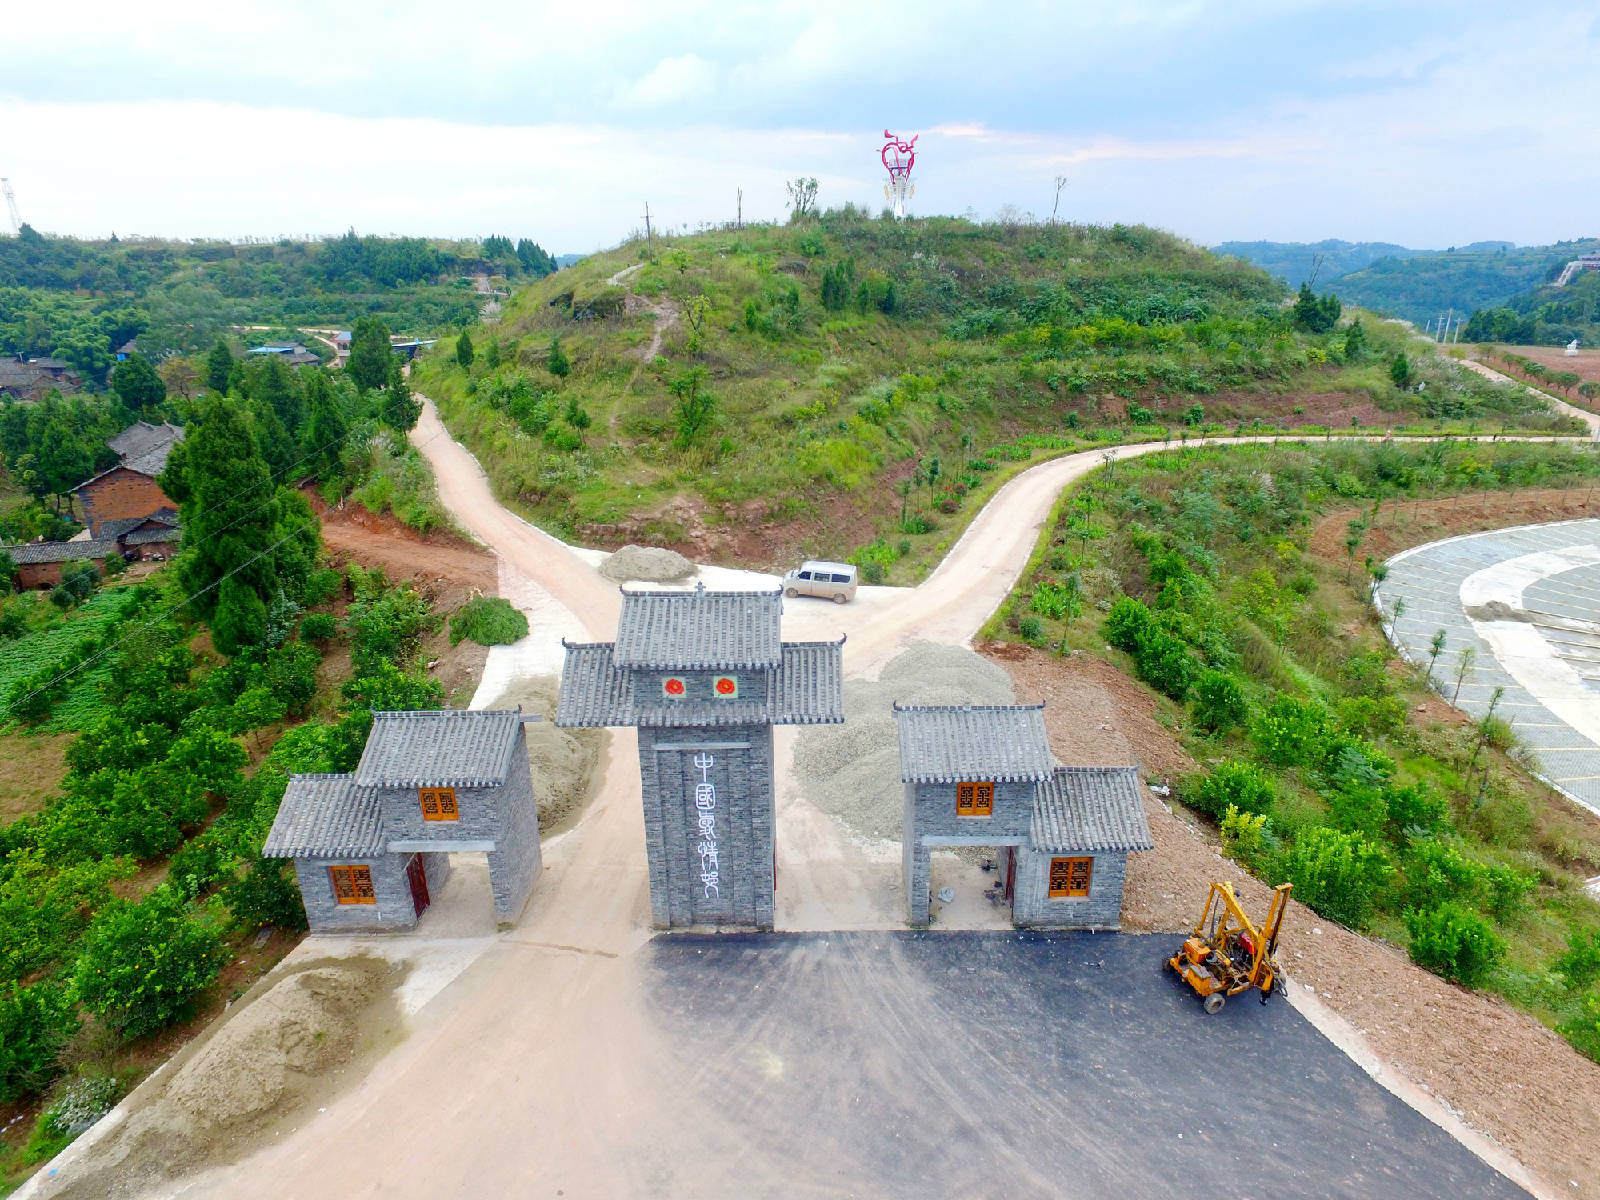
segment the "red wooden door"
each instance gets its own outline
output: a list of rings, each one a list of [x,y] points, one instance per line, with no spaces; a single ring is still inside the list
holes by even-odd
[[[419,918],[426,910],[431,902],[427,886],[425,871],[420,855],[412,855],[408,862],[406,872],[416,914]]]
[[[1016,863],[1017,853],[1015,848],[1008,848],[1005,877],[1004,898],[1009,902],[1014,901]]]

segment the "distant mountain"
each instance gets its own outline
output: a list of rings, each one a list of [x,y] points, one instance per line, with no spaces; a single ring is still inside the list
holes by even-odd
[[[582,254],[567,253],[554,256],[554,260],[558,266],[563,269],[573,266],[587,256]]]
[[[1344,301],[1423,325],[1453,309],[1458,316],[1505,306],[1553,281],[1567,262],[1600,246],[1600,240],[1583,239],[1543,246],[1520,247],[1506,241],[1483,241],[1444,250],[1421,250],[1383,243],[1352,243],[1331,239],[1315,243],[1231,242],[1215,247],[1218,253],[1236,255],[1286,280],[1294,288],[1307,279],[1320,256],[1315,290],[1336,292]]]
[[[1317,271],[1317,286],[1323,287],[1327,281],[1364,268],[1385,257],[1404,258],[1437,252],[1413,249],[1390,243],[1352,243],[1336,239],[1328,239],[1316,243],[1252,242],[1227,242],[1213,247],[1214,253],[1241,258],[1285,280],[1293,290]]]

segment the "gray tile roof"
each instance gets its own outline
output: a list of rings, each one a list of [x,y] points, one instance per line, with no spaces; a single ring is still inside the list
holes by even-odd
[[[169,423],[153,424],[140,420],[107,441],[107,446],[124,459],[140,456],[162,445],[168,445],[183,438],[184,434],[183,428]]]
[[[752,724],[788,725],[842,723],[842,642],[781,643],[778,670],[762,673],[765,686],[758,693],[756,679],[742,685],[738,700],[692,700],[669,702],[654,694],[639,695],[632,672],[615,665],[613,644],[567,644],[567,655],[559,696],[556,724],[566,727],[642,726],[649,727],[707,727]]]
[[[8,552],[16,564],[38,564],[87,560],[100,560],[110,555],[120,554],[120,548],[116,540],[106,539],[63,542],[45,542],[2,546],[0,550]]]
[[[977,780],[998,782],[1047,779],[1055,765],[1044,728],[1041,705],[1000,706],[895,706],[894,713],[898,724],[902,781],[917,783],[944,783]]]
[[[383,853],[386,845],[377,791],[359,786],[351,774],[292,775],[262,851],[264,857],[369,858]]]
[[[1132,767],[1057,767],[1037,790],[1032,819],[1032,840],[1037,850],[1052,853],[1072,851],[1124,851],[1153,849],[1153,841],[1144,810],[1136,769]]]
[[[742,669],[779,667],[781,656],[781,588],[770,591],[711,592],[701,587],[693,591],[624,591],[614,657],[618,667],[673,669]]]
[[[403,712],[375,712],[373,725],[354,778],[361,787],[459,786],[466,787],[500,785],[508,777],[513,746],[523,720],[520,710],[440,710]]]
[[[159,525],[146,529],[137,529],[129,531],[120,540],[127,546],[164,542],[177,542],[181,540],[181,528],[174,525]]]

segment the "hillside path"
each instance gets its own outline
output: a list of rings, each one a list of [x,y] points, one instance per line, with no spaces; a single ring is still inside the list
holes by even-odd
[[[436,1000],[417,1013],[407,1036],[350,1091],[250,1158],[183,1181],[172,1195],[247,1200],[341,1192],[402,1196],[495,1195],[666,1196],[871,1194],[872,1181],[841,1178],[838,1149],[815,1137],[755,1137],[735,1096],[754,1096],[814,1064],[809,1056],[787,1063],[773,1051],[782,1031],[736,1022],[718,1025],[716,1054],[689,1062],[661,1031],[658,993],[651,988],[652,942],[635,734],[625,728],[610,735],[597,796],[576,828],[544,842],[544,871],[518,927],[497,937]],[[848,639],[844,659],[850,675],[873,675],[912,640],[969,643],[1021,574],[1060,489],[1107,462],[1166,449],[1155,443],[1068,455],[1027,469],[1003,486],[927,580],[916,588],[886,590],[869,604],[789,603],[782,622],[786,639]],[[445,432],[434,405],[426,400],[413,439],[434,470],[440,498],[460,524],[563,612],[574,630],[599,641],[613,638],[620,605],[618,590],[576,551],[501,507],[476,459]],[[779,826],[780,929],[824,931],[858,926],[850,895],[792,877],[808,870],[807,859],[782,856],[788,826]],[[896,994],[862,1007],[844,990],[821,1018],[858,1028],[875,1044],[896,1045],[907,1033],[900,1006],[914,986],[907,977]],[[962,1126],[975,1160],[1017,1162],[1005,1121]],[[987,1077],[995,1061],[952,1043],[940,1082]],[[734,995],[708,976],[691,1007],[725,1006]],[[929,1153],[928,1129],[906,1124],[904,1155]],[[805,974],[827,979],[832,959],[818,958]],[[809,1049],[785,1045],[787,1055],[826,1055],[822,1042]],[[783,892],[799,889],[806,900],[784,907]],[[904,1173],[887,1163],[879,1183]],[[932,1102],[940,1110],[956,1101],[952,1093]],[[839,1092],[825,1102],[862,1103]],[[313,938],[297,954],[319,954]]]
[[[1493,381],[1523,386],[1527,392],[1542,399],[1562,414],[1580,419],[1586,425],[1592,438],[1600,441],[1600,414],[1572,405],[1542,390],[1503,374],[1474,359],[1455,360],[1463,367]]]

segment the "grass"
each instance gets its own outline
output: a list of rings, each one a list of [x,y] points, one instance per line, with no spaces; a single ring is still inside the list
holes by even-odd
[[[1393,391],[1383,365],[1404,340],[1395,327],[1366,322],[1371,350],[1363,364],[1340,364],[1344,332],[1312,337],[1289,328],[1276,282],[1238,262],[1225,262],[1167,235],[1136,228],[980,226],[957,220],[882,222],[844,211],[798,226],[748,228],[622,246],[516,293],[498,327],[478,339],[479,358],[468,372],[439,350],[418,361],[414,380],[483,463],[499,496],[526,515],[572,539],[598,541],[621,522],[645,528],[669,506],[687,503],[708,526],[747,525],[752,504],[774,525],[803,521],[824,530],[810,550],[839,556],[838,531],[848,526],[862,542],[913,540],[912,562],[893,574],[914,575],[993,486],[958,485],[967,460],[1038,437],[1056,442],[1028,450],[1033,459],[1075,443],[1176,436],[1196,404],[1203,423],[1231,431],[1243,422],[1298,427],[1361,410],[1367,422],[1437,428],[1425,400]],[[1446,381],[1438,386],[1458,399],[1462,426],[1488,419],[1541,430],[1559,425],[1527,394]],[[678,310],[657,361],[643,365],[637,352],[655,322],[650,312],[627,313],[603,280],[631,262],[642,266],[628,284],[639,295]],[[711,429],[689,441],[680,436],[673,385],[699,367],[718,410]],[[822,279],[850,262],[860,287],[894,287],[894,301],[829,311],[821,302]],[[558,334],[572,369],[560,380],[543,370],[548,346]],[[940,532],[907,533],[902,507],[928,509]],[[665,520],[653,533],[670,542],[684,527]]]

